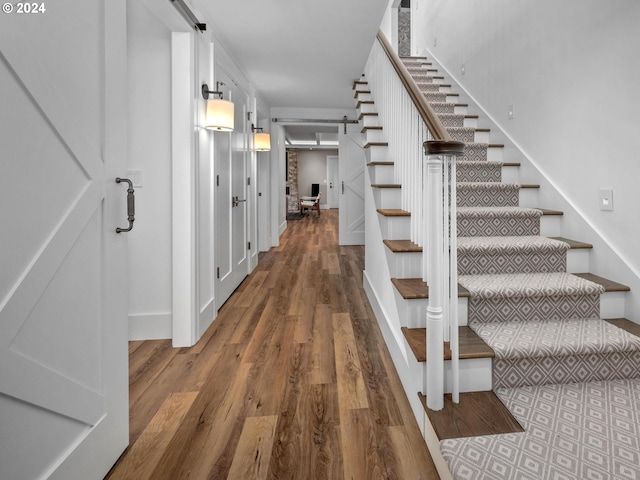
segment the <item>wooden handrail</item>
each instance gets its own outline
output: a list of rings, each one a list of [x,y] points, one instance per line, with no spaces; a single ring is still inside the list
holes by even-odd
[[[450,136],[435,113],[426,100],[424,96],[417,86],[411,75],[391,46],[383,32],[379,30],[377,34],[377,38],[413,102],[417,109],[420,115],[434,139],[435,140],[440,140],[451,141]]]

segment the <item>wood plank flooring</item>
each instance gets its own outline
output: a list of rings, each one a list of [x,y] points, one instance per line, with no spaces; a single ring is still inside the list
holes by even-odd
[[[130,445],[108,476],[107,480],[179,479],[289,479],[364,480],[383,479],[422,480],[439,478],[419,430],[362,287],[364,248],[337,246],[337,210],[327,210],[320,216],[311,213],[299,221],[290,221],[279,246],[261,255],[259,265],[224,305],[213,324],[194,347],[173,349],[169,341],[130,342]]]

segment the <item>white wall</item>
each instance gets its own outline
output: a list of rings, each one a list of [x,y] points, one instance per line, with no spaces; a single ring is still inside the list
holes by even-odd
[[[171,249],[171,31],[140,2],[127,2],[128,26],[129,138],[129,169],[143,171],[143,186],[136,189],[136,220],[132,232],[128,235],[130,302],[129,307],[130,339],[171,338],[172,286]]]
[[[327,201],[327,163],[326,159],[327,155],[338,155],[338,150],[298,150],[298,186],[300,195],[305,196],[311,195],[311,183],[318,183],[322,197],[320,203],[322,208],[326,207]]]
[[[633,143],[640,122],[634,108],[640,105],[640,63],[635,60],[640,43],[637,27],[640,21],[640,3],[632,0],[617,0],[605,3],[594,0],[525,0],[517,2],[506,0],[473,1],[413,0],[412,5],[414,27],[413,54],[433,56],[504,131],[551,185],[557,188],[577,213],[566,212],[564,224],[569,235],[595,229],[590,238],[577,238],[597,244],[591,262],[593,272],[630,284],[636,291],[640,285],[640,251],[637,246],[640,230],[637,211],[640,199],[637,181],[640,177],[640,164],[635,157]],[[603,212],[598,209],[598,196],[600,188],[613,188],[615,211]],[[636,292],[626,314],[640,320],[640,302]],[[513,105],[515,119],[509,120],[507,116],[508,105]],[[607,243],[617,255],[605,251]],[[464,63],[466,72],[460,73]]]

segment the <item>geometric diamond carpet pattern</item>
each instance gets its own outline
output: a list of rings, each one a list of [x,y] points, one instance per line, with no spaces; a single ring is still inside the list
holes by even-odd
[[[538,236],[502,236],[500,237],[463,237],[458,239],[458,275],[505,274],[543,272],[566,272],[566,253],[569,248],[567,243]]]
[[[536,480],[545,479],[564,480],[587,479],[612,480],[640,480],[640,378],[620,380],[502,389],[495,392],[514,415],[525,431],[521,433],[444,440],[440,442],[441,450],[456,480]]]
[[[640,338],[598,318],[588,319],[566,319],[514,322],[473,324],[472,329],[494,350],[496,357],[493,362],[493,389],[557,383],[570,383],[640,377]]]
[[[540,217],[542,213],[540,210],[515,207],[499,207],[495,208],[473,207],[463,207],[459,206],[457,210],[457,225],[458,237],[470,237],[527,236],[540,235]]]

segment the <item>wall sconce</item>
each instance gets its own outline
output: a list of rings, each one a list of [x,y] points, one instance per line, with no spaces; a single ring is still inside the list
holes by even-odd
[[[206,101],[206,114],[204,127],[211,130],[229,132],[234,130],[234,104],[230,101],[222,99],[223,94],[219,89],[224,83],[220,82],[216,82],[216,91],[211,91],[206,83],[202,85],[202,95]],[[209,95],[218,95],[219,99],[209,99]]]
[[[254,151],[270,151],[271,147],[270,140],[270,133],[262,133],[263,127],[256,127],[252,124],[251,128],[254,133]]]

